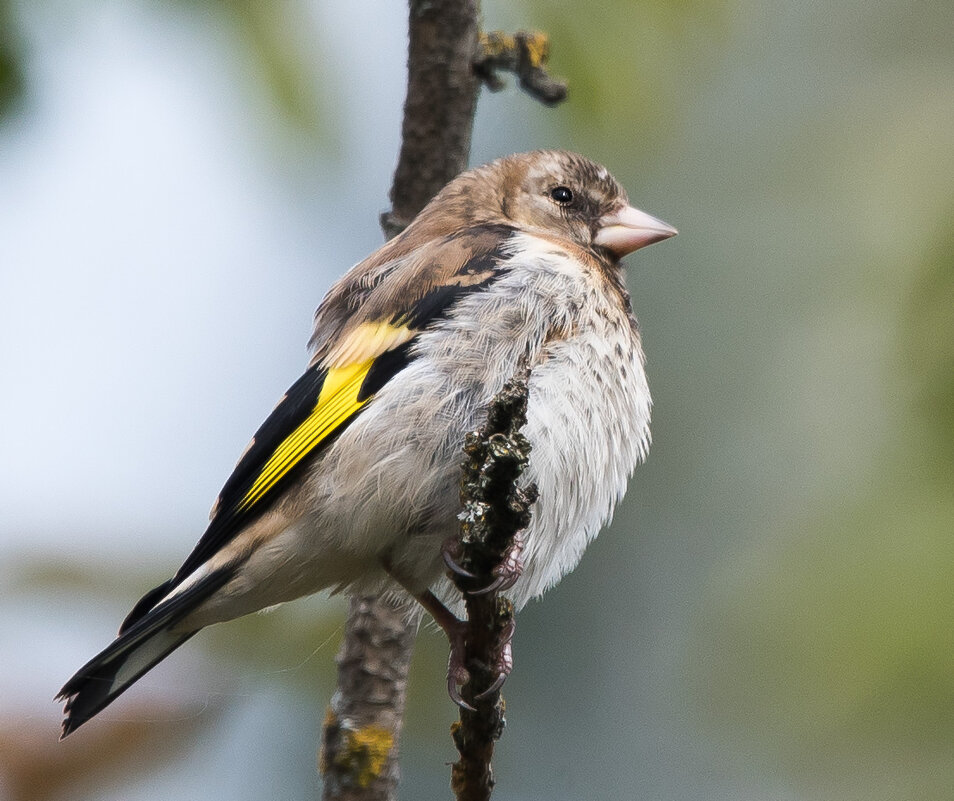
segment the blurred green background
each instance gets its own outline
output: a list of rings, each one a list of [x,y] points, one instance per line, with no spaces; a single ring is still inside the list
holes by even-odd
[[[556,111],[540,108],[514,89],[480,98],[472,161],[543,146],[574,148],[610,166],[638,206],[680,227],[680,237],[629,258],[628,279],[644,336],[655,403],[653,448],[610,529],[591,547],[579,570],[518,618],[514,673],[506,688],[509,724],[495,761],[500,799],[953,799],[954,773],[954,3],[909,0],[650,2],[484,1],[485,27],[546,29],[553,39],[553,71],[570,81],[571,99]],[[317,798],[315,754],[344,615],[341,600],[309,599],[199,635],[70,741],[57,745],[59,708],[49,700],[67,676],[106,643],[138,595],[173,571],[203,530],[206,511],[250,434],[303,366],[312,311],[333,279],[382,242],[377,226],[396,160],[404,89],[406,12],[402,2],[4,0],[0,4],[0,412],[0,797],[6,799]],[[447,798],[453,709],[442,687],[446,642],[425,631],[416,652],[403,748],[403,799]]]

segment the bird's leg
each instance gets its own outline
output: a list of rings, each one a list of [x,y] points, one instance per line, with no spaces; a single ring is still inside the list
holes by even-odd
[[[492,569],[492,573],[495,577],[490,584],[483,588],[467,591],[471,595],[480,595],[508,590],[513,586],[522,574],[524,568],[523,553],[525,545],[521,533],[517,532],[514,536],[511,544],[505,553],[502,561]]]
[[[447,635],[450,647],[447,674],[447,687],[450,698],[459,706],[472,711],[476,710],[462,698],[459,688],[471,678],[466,666],[466,638],[468,627],[466,622],[459,619],[428,589],[421,593],[416,593],[415,597]]]
[[[459,619],[428,589],[421,593],[415,594],[415,598],[431,615],[448,637],[450,648],[447,676],[447,685],[449,697],[459,706],[470,711],[475,711],[473,707],[462,698],[459,688],[470,680],[470,674],[466,667],[466,637],[468,630],[468,623]],[[512,620],[500,633],[492,668],[497,677],[488,688],[475,696],[475,700],[479,701],[499,690],[508,678],[513,669],[512,642],[515,631],[515,624]]]
[[[451,698],[464,708],[471,708],[462,699],[457,688],[469,679],[465,665],[465,636],[459,636],[459,645],[455,646],[455,635],[441,621],[439,614],[451,619],[460,630],[466,633],[467,625],[453,616],[433,594],[430,599],[417,598],[432,614],[448,635],[451,645],[451,652],[448,669],[448,687]],[[486,587],[466,591],[468,595],[477,596],[504,591],[511,588],[522,574],[524,567],[523,555],[525,544],[521,533],[517,532],[500,563],[493,568],[492,573],[494,577]],[[490,669],[497,675],[491,686],[476,696],[474,700],[481,700],[499,690],[513,670],[512,645],[515,625],[512,620],[501,633],[495,651],[496,657]],[[458,537],[449,537],[444,542],[441,549],[443,559],[450,572],[465,579],[477,579],[476,575],[459,564],[461,545]],[[436,615],[430,606],[435,603],[439,605],[441,612]]]
[[[466,622],[459,619],[428,588],[422,592],[412,589],[391,566],[389,558],[382,560],[385,571],[401,586],[418,601],[445,633],[449,642],[450,650],[448,662],[447,679],[448,694],[455,703],[464,708],[473,711],[473,707],[462,698],[459,688],[469,680],[470,675],[466,668],[466,636],[468,627]]]
[[[471,678],[466,666],[466,647],[468,623],[457,618],[431,590],[415,591],[392,569],[389,559],[382,561],[387,573],[415,598],[447,635],[450,649],[447,674],[448,695],[458,706],[473,711],[473,707],[462,698],[460,688]],[[524,542],[519,532],[515,536],[502,561],[492,569],[493,580],[485,587],[467,592],[471,595],[482,595],[506,590],[512,587],[522,574],[524,566],[523,560]],[[496,674],[496,678],[488,688],[476,696],[475,700],[481,700],[499,690],[513,670],[512,644],[516,624],[512,621],[500,634],[492,669]],[[451,572],[465,578],[473,579],[478,577],[457,563],[461,544],[455,536],[444,540],[441,551],[444,562]]]

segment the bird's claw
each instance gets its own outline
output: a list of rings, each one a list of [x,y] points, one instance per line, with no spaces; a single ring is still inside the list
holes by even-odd
[[[452,701],[461,708],[470,711],[476,711],[474,706],[462,697],[461,688],[472,678],[466,666],[466,639],[467,625],[455,617],[429,593],[417,597],[432,614],[448,636],[450,648],[447,673],[447,692]],[[523,572],[523,557],[524,544],[518,533],[502,561],[493,570],[494,579],[485,587],[467,591],[469,595],[478,596],[506,590],[512,588]],[[500,633],[498,653],[493,666],[496,676],[489,687],[473,697],[474,702],[481,701],[499,692],[512,671],[513,664],[511,643],[514,633],[513,621]],[[460,565],[457,560],[460,550],[460,542],[455,538],[448,538],[443,544],[441,550],[442,558],[449,571],[458,576],[476,580],[476,575]]]
[[[508,673],[500,672],[492,685],[482,692],[475,696],[475,701],[481,701],[501,689],[508,677]]]
[[[447,688],[450,699],[459,707],[468,711],[475,712],[476,708],[471,705],[462,698],[459,688],[462,684],[461,680],[448,670]]]
[[[475,702],[482,701],[500,691],[513,669],[512,642],[515,630],[515,623],[511,620],[500,636],[499,654],[494,664],[496,672],[496,677],[491,685],[474,697]],[[460,653],[455,657],[455,647],[452,642],[448,670],[448,691],[451,698],[458,706],[471,711],[475,711],[473,706],[466,702],[461,696],[458,688],[470,679],[470,675],[463,663],[463,638],[460,639]]]
[[[488,586],[474,590],[469,590],[467,595],[476,596],[483,595],[505,590],[511,588],[515,583],[520,574],[508,576],[498,575]]]
[[[472,711],[477,711],[474,707],[464,700],[460,693],[460,689],[470,678],[470,674],[465,665],[466,656],[465,645],[465,624],[461,623],[454,632],[448,632],[450,650],[447,673],[447,684],[448,694],[452,701],[460,707]]]
[[[522,574],[524,567],[523,557],[524,543],[522,538],[518,532],[514,538],[503,559],[492,571],[495,577],[491,583],[485,587],[468,591],[468,595],[477,596],[496,592],[505,591],[513,587]]]
[[[460,543],[456,538],[453,537],[446,539],[442,546],[441,552],[444,563],[451,572],[459,576],[467,578],[476,578],[476,575],[462,567],[456,560],[460,549]]]

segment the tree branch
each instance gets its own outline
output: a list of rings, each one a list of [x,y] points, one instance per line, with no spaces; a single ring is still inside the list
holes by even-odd
[[[399,767],[396,757],[405,706],[407,677],[416,631],[407,625],[404,613],[380,599],[355,597],[351,601],[345,637],[337,658],[339,683],[325,716],[320,768],[324,781],[324,798],[339,801],[358,801],[392,798],[399,779]]]
[[[474,115],[480,83],[472,67],[478,52],[478,0],[410,0],[408,86],[402,129],[402,145],[390,195],[393,208],[381,216],[382,227],[389,238],[403,230],[434,195],[467,166]]]
[[[381,224],[388,239],[400,232],[441,188],[466,167],[479,83],[472,66],[478,47],[478,0],[409,0],[408,90],[405,104],[401,151],[391,190],[392,210],[381,215]],[[416,633],[400,611],[379,597],[352,597],[338,664],[338,689],[326,714],[320,768],[324,779],[324,801],[393,801],[399,779],[398,746],[403,717],[408,669]]]
[[[474,69],[490,90],[496,92],[505,88],[505,83],[497,74],[497,70],[505,70],[517,75],[520,87],[545,105],[552,106],[564,101],[568,93],[566,83],[551,77],[546,68],[549,59],[550,43],[546,33],[521,31],[512,35],[497,30],[480,34],[480,51],[474,63]]]
[[[458,801],[488,801],[495,785],[491,765],[495,742],[505,726],[504,707],[497,684],[502,669],[509,670],[511,637],[514,629],[514,606],[495,592],[476,594],[468,593],[493,581],[495,569],[504,562],[514,547],[518,533],[529,525],[532,505],[538,495],[534,484],[522,490],[516,483],[528,464],[531,445],[520,431],[526,420],[529,372],[525,367],[495,396],[489,408],[487,422],[479,431],[468,433],[464,450],[466,455],[461,484],[462,515],[459,565],[474,578],[451,572],[456,585],[465,597],[467,626],[465,664],[471,678],[461,687],[461,696],[473,709],[461,708],[460,719],[451,730],[461,758],[453,765],[451,785]]]

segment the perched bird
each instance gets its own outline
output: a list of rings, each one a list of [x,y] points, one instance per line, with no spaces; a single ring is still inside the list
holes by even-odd
[[[66,699],[63,737],[91,718],[161,660],[204,627],[319,591],[404,591],[417,598],[453,636],[453,618],[438,598],[449,598],[445,560],[458,528],[460,464],[465,433],[480,426],[491,398],[524,362],[530,369],[526,435],[533,447],[525,478],[540,491],[520,554],[523,571],[510,590],[516,607],[546,590],[577,564],[585,548],[611,516],[635,467],[647,454],[651,403],[639,333],[618,260],[627,253],[674,235],[676,229],[630,206],[625,192],[604,167],[570,152],[550,150],[510,156],[465,172],[448,184],[405,230],[351,270],[333,286],[316,311],[310,364],[256,433],[215,502],[207,530],[174,576],[145,595],[125,618],[114,641],[67,682],[57,698]]]

